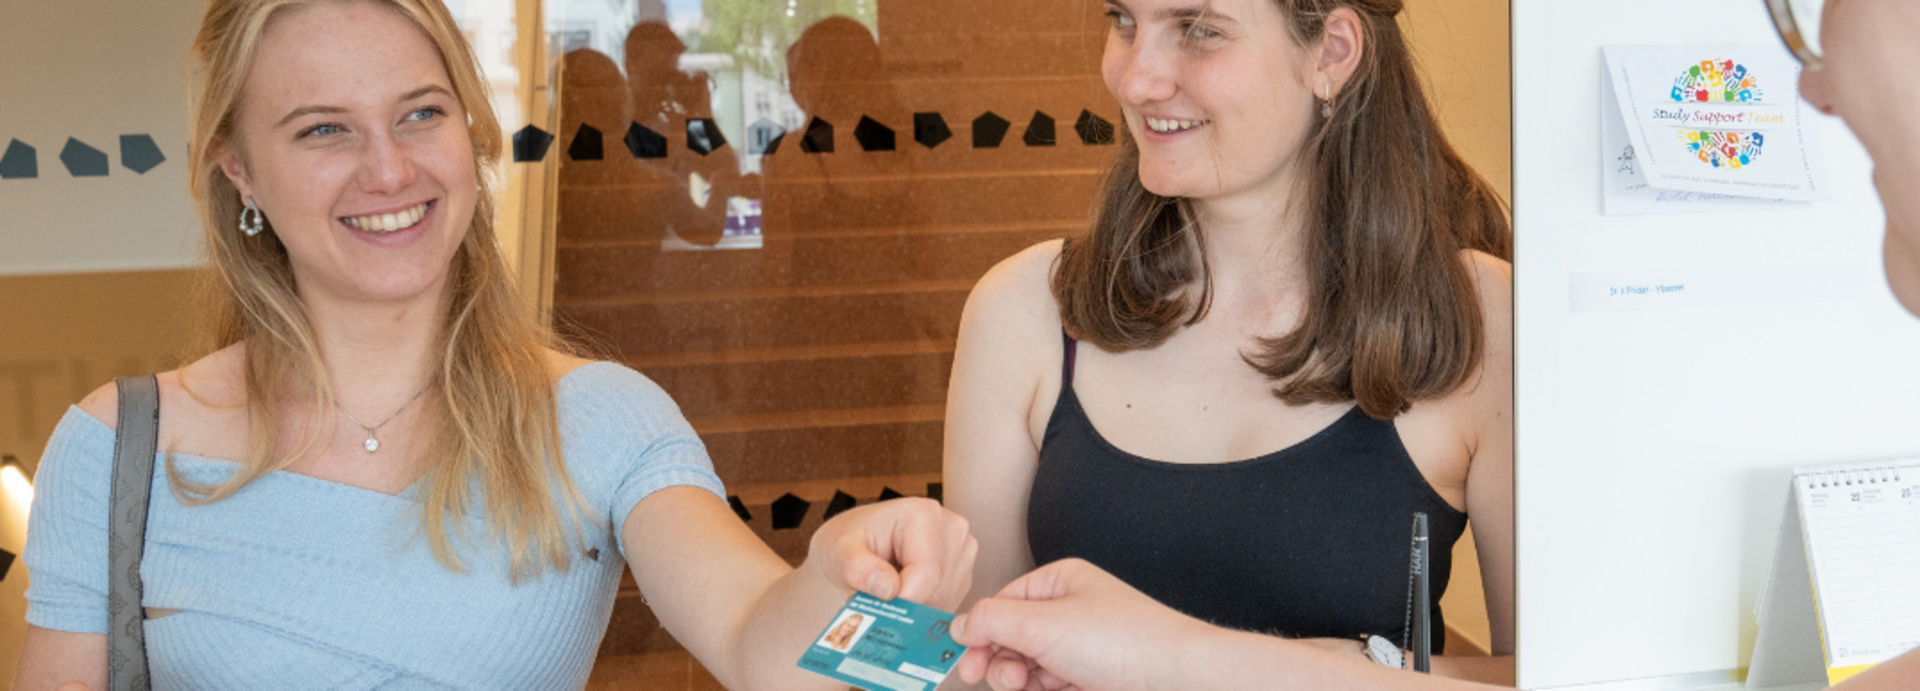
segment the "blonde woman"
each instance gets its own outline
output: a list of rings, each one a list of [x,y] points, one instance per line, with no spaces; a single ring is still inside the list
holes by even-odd
[[[854,613],[845,618],[834,630],[825,637],[825,643],[833,649],[844,652],[848,650],[854,637],[864,620],[863,614]]]
[[[730,689],[831,688],[793,663],[853,589],[953,607],[968,587],[974,545],[964,522],[928,501],[897,501],[847,512],[821,527],[802,566],[791,569],[730,513],[703,446],[670,399],[643,376],[614,364],[570,357],[518,307],[496,247],[487,180],[502,143],[470,50],[439,0],[213,0],[196,41],[192,185],[217,281],[215,351],[177,371],[161,374],[160,450],[142,567],[147,649],[155,688],[579,688],[587,678],[622,569],[630,566],[659,620]],[[107,512],[117,394],[104,387],[67,413],[45,452],[25,560],[31,572],[27,637],[15,689],[44,689],[71,682],[102,689],[107,679]]]

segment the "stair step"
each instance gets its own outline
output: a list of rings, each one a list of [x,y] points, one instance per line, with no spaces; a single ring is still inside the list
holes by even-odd
[[[860,238],[865,239],[928,236],[991,236],[1005,234],[1050,233],[1070,234],[1080,232],[1086,225],[1085,219],[1059,220],[1040,219],[1030,221],[987,224],[932,224],[916,226],[851,226],[796,229],[777,237],[765,238],[765,249],[786,245],[798,246],[810,241],[829,239]],[[657,247],[657,243],[651,243],[639,238],[586,236],[578,238],[558,238],[555,246],[565,249],[610,248],[633,246]]]
[[[1029,148],[1019,142],[1021,130],[1012,130],[1003,150],[977,151],[958,146],[888,158],[885,154],[784,155],[770,159],[766,185],[734,192],[762,200],[763,234],[768,237],[823,228],[1001,224],[1046,221],[1084,224],[1113,147],[1086,147],[1075,141],[1057,147]],[[716,238],[725,221],[718,203],[696,214],[679,202],[685,191],[667,183],[637,181],[632,183],[563,185],[558,193],[556,233],[561,242],[614,239],[660,242],[670,224],[688,239],[693,230],[711,228]],[[958,166],[977,159],[993,162],[988,169],[953,172],[911,169],[917,156],[939,157],[938,166]],[[1009,166],[1058,162],[1063,152],[1080,151],[1072,167],[1049,165],[1043,170],[1005,170]],[[1066,119],[1056,136],[1070,139],[1073,112],[1058,116]],[[875,175],[869,169],[880,163],[892,163],[898,169]],[[1023,120],[1031,111],[1007,118]],[[602,162],[572,165],[608,165]],[[921,168],[937,167],[932,161]]]
[[[589,300],[555,299],[556,326],[589,344],[601,346],[622,360],[662,353],[920,340],[955,340],[961,311],[973,280],[948,280],[930,282],[791,288],[759,288]]]
[[[904,414],[890,421],[877,416],[855,424],[835,424],[829,419],[826,426],[812,427],[771,425],[749,428],[743,426],[700,432],[720,478],[729,486],[786,483],[840,477],[885,476],[940,472],[942,454],[943,406],[898,406]]]
[[[785,349],[797,356],[752,360],[717,357],[702,358],[712,361],[669,365],[634,362],[626,363],[650,377],[673,397],[685,415],[696,420],[725,416],[759,415],[797,411],[942,404],[952,361],[952,344],[927,341],[925,347],[944,346],[940,351],[885,354],[857,347],[833,346],[754,350],[755,354]]]
[[[862,505],[876,501],[884,488],[891,488],[907,496],[925,496],[928,484],[943,481],[940,472],[887,476],[867,476],[812,480],[773,484],[761,484],[728,486],[729,495],[739,497],[754,515],[754,523],[759,522],[764,514],[755,511],[756,507],[766,506],[785,494],[792,494],[817,505],[822,505],[833,497],[836,492],[844,492],[856,498]],[[817,507],[809,511],[823,511]]]
[[[555,294],[565,301],[633,294],[665,294],[743,286],[822,286],[832,284],[878,284],[896,281],[975,280],[998,262],[1035,244],[1075,233],[1071,225],[1057,224],[1027,224],[1001,232],[888,233],[835,229],[838,234],[802,238],[770,237],[762,249],[662,252],[657,241],[604,239],[565,244],[557,248]]]
[[[722,435],[854,427],[869,427],[943,420],[944,403],[927,404],[847,409],[809,410],[772,413],[720,415],[688,418],[696,431],[704,438],[710,435]]]
[[[722,351],[693,351],[653,354],[626,360],[627,365],[644,372],[652,368],[679,367],[719,364],[748,364],[816,359],[935,354],[951,354],[955,347],[954,342],[938,340],[915,340],[907,341],[743,349]]]

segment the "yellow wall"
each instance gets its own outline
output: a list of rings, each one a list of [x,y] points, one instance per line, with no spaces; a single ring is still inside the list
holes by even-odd
[[[1408,0],[1401,22],[1429,84],[1428,95],[1449,137],[1469,163],[1511,202],[1511,114],[1509,8],[1507,0]],[[1450,629],[1490,650],[1491,638],[1471,531],[1456,547],[1452,582],[1442,601]]]
[[[159,271],[0,277],[0,453],[16,455],[30,470],[37,467],[44,444],[68,406],[114,377],[171,369],[184,354],[198,317],[186,299],[195,274],[188,271]],[[0,585],[0,680],[11,680],[24,630],[26,571],[18,561]],[[25,512],[11,497],[0,497],[0,547],[18,554],[25,542]]]
[[[186,297],[196,274],[190,270],[0,277],[0,332],[6,335],[0,349],[0,453],[16,454],[30,468],[36,467],[43,445],[67,406],[116,376],[171,369],[183,355],[197,318]]]
[[[1507,0],[1407,0],[1401,23],[1430,88],[1426,91],[1449,138],[1467,161],[1511,202],[1511,71],[1508,4]]]

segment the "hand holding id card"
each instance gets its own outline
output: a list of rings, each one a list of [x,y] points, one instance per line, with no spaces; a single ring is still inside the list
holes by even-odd
[[[904,600],[881,601],[863,593],[856,592],[799,660],[798,667],[871,691],[929,691],[940,684],[967,649],[952,640],[948,631],[955,614]]]

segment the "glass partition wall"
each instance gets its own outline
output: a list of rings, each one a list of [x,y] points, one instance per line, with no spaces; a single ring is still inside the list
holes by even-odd
[[[674,397],[705,441],[742,519],[783,556],[798,563],[814,528],[834,512],[896,495],[940,497],[943,404],[962,305],[973,283],[996,262],[1034,243],[1071,234],[1084,225],[1103,168],[1115,150],[1120,116],[1098,73],[1106,26],[1099,2],[844,0],[547,0],[547,28],[556,59],[557,123],[542,159],[557,169],[553,207],[552,313],[563,331],[648,375]],[[595,674],[596,683],[699,688],[713,683],[652,618],[630,581],[623,587]]]

